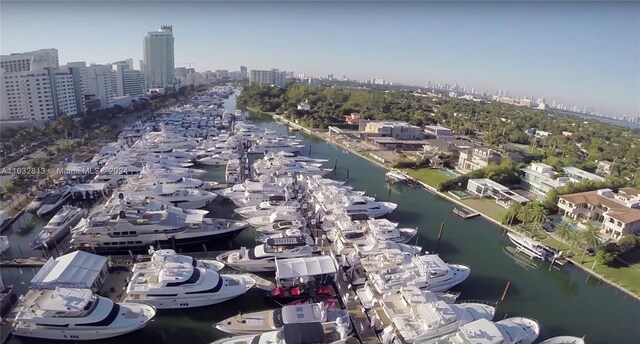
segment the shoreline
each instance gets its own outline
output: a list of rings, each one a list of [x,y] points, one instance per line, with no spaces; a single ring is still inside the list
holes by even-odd
[[[298,124],[294,123],[282,116],[257,110],[246,106],[246,109],[273,117],[284,121],[287,125],[301,130],[308,134],[321,139],[325,142],[358,156],[388,171],[392,171],[394,169],[379,162],[363,154],[326,137],[325,132],[313,131]],[[478,213],[485,219],[497,225],[503,230],[507,230],[511,232],[517,233],[515,230],[486,215],[482,212],[474,208],[464,204],[452,197],[423,182],[403,173],[407,177],[414,181],[427,191],[448,201],[454,204],[474,211]],[[637,294],[618,284],[605,278],[605,277],[581,264],[576,261],[573,258],[563,257],[574,266],[584,271],[587,275],[592,276],[629,296],[633,297],[636,301],[640,301],[640,294]]]

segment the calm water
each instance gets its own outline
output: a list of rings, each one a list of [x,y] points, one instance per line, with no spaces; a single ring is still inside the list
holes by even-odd
[[[599,282],[572,266],[556,269],[512,256],[507,239],[497,226],[480,218],[463,220],[450,214],[454,205],[422,189],[401,188],[389,190],[384,181],[384,170],[359,157],[343,151],[305,134],[298,132],[294,133],[311,147],[311,156],[329,159],[328,168],[337,162],[338,170],[334,178],[344,180],[349,169],[349,184],[379,198],[397,203],[399,207],[389,218],[405,227],[419,227],[418,243],[426,250],[439,253],[445,261],[465,264],[471,266],[471,277],[456,289],[462,293],[460,299],[480,299],[494,301],[499,299],[508,280],[511,284],[506,300],[498,306],[496,320],[509,316],[524,316],[534,318],[542,324],[539,340],[558,335],[586,336],[588,343],[637,343],[640,336],[640,306],[638,302],[613,288]],[[212,328],[212,324],[240,311],[245,312],[277,306],[264,297],[264,292],[255,290],[242,297],[226,303],[204,308],[173,311],[161,311],[144,330],[98,343],[207,343],[226,335]],[[233,205],[228,202],[216,202],[210,209],[213,217],[232,217]],[[273,122],[269,116],[249,114],[250,118],[261,125],[286,133],[286,128]],[[34,274],[30,269],[22,269],[22,274],[16,269],[3,269],[4,280],[19,282],[16,276],[27,276],[26,281]],[[249,230],[242,233],[231,245],[236,247],[253,243],[255,233]],[[224,169],[212,169],[204,179],[223,180]],[[437,246],[437,237],[441,222],[445,225],[441,242]],[[38,341],[13,338],[12,343],[37,343]],[[234,111],[234,98],[227,102],[227,110]]]

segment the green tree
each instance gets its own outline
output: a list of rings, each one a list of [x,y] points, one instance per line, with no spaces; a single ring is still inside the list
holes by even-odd
[[[599,263],[607,265],[611,265],[622,251],[620,247],[615,243],[608,243],[601,248],[596,254],[596,259]]]
[[[589,222],[587,225],[587,229],[581,232],[579,236],[581,243],[585,245],[582,257],[580,262],[584,261],[584,257],[586,253],[589,248],[597,249],[599,245],[602,241],[602,238],[600,233],[600,229],[596,226]]]

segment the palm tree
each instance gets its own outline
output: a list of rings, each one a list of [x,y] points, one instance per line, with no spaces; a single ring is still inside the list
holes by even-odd
[[[584,256],[588,248],[597,248],[602,241],[602,238],[600,232],[600,228],[596,227],[596,226],[589,222],[586,230],[580,233],[579,239],[585,246],[582,257],[581,262],[584,260]]]
[[[508,224],[506,225],[511,226],[513,222],[514,218],[518,218],[518,215],[522,207],[522,205],[518,203],[512,202],[507,211],[503,216],[502,221],[503,224]]]
[[[562,222],[562,223],[558,225],[555,229],[555,234],[560,238],[564,240],[568,240],[570,236],[572,231],[568,223],[566,222]]]

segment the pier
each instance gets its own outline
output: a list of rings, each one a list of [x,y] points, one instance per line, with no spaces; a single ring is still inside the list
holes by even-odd
[[[457,216],[464,219],[468,219],[480,216],[480,213],[464,208],[459,207],[455,207],[452,209],[452,213]]]

